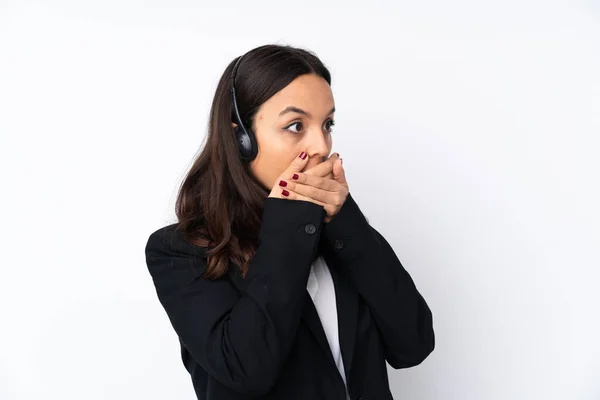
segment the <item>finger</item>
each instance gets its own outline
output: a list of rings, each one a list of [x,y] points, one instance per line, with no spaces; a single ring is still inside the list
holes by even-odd
[[[333,173],[335,181],[343,185],[347,185],[346,177],[345,176],[345,171],[343,167],[343,163],[342,159],[338,159],[335,163],[333,167]]]
[[[334,191],[339,190],[340,186],[338,182],[333,179],[333,174],[331,174],[331,178],[325,177],[321,177],[307,174],[305,173],[297,172],[292,174],[291,179],[290,186],[293,191],[296,184],[301,184],[316,187],[323,190],[330,191]]]
[[[288,190],[298,194],[318,201],[322,203],[328,204],[332,203],[332,196],[335,192],[326,191],[313,186],[299,184],[292,182],[288,183],[283,181],[279,184]]]
[[[281,187],[298,194],[328,205],[339,206],[343,204],[347,189],[342,185],[333,180],[328,180],[334,185],[336,190],[331,191],[312,186],[302,184],[291,181],[281,180],[279,184]],[[322,178],[314,177],[310,177],[314,179],[319,179],[323,180]]]
[[[306,165],[308,161],[308,157],[306,152],[303,151],[296,157],[294,159],[286,170],[284,176],[288,176],[290,174],[294,172],[300,172]]]
[[[317,165],[303,172],[307,173],[307,174],[319,176],[323,177],[327,175],[332,172],[334,162],[339,158],[339,153],[333,153],[328,159]]]
[[[304,170],[304,172],[314,175],[323,177],[332,172],[333,164],[338,157],[339,157],[339,153],[332,153],[326,160],[313,167],[309,169]]]

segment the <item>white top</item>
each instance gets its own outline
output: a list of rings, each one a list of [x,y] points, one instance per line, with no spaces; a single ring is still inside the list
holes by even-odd
[[[346,379],[339,342],[338,324],[336,300],[334,284],[328,267],[322,256],[318,256],[314,261],[311,267],[307,284],[307,289],[312,299],[319,316],[331,350],[334,361],[346,385]],[[346,397],[349,399],[348,392]]]

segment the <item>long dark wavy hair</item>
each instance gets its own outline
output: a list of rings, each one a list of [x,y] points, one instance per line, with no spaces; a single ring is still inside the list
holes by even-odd
[[[187,241],[206,248],[208,266],[204,275],[205,279],[217,279],[226,273],[231,262],[239,267],[244,276],[257,247],[264,203],[269,193],[252,175],[248,164],[241,159],[232,123],[234,121],[231,90],[231,72],[239,57],[231,61],[223,73],[216,89],[210,112],[207,137],[203,148],[181,184],[176,202],[177,229],[182,230]],[[331,85],[331,74],[314,53],[304,49],[283,45],[265,45],[253,49],[244,55],[236,71],[235,86],[238,109],[246,127],[255,130],[254,118],[261,105],[300,75],[315,74],[322,77]]]

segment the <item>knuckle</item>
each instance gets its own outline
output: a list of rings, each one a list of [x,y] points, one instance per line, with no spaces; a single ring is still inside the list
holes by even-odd
[[[335,196],[335,204],[338,208],[339,207],[343,204],[343,199],[341,194],[339,194]]]

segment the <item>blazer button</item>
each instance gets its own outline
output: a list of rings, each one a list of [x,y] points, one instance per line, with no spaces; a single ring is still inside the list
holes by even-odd
[[[339,240],[339,239],[334,241],[334,245],[335,249],[340,250],[344,247],[344,243],[343,240]]]
[[[311,224],[307,224],[305,227],[305,232],[310,235],[314,234],[315,233],[317,229],[316,229],[315,225]]]

